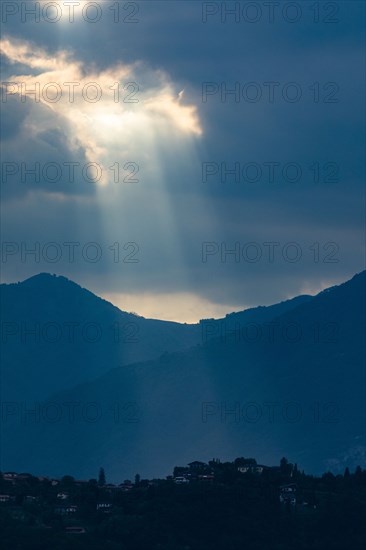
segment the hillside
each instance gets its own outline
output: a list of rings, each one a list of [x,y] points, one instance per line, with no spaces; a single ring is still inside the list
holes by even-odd
[[[180,458],[184,463],[193,460],[197,455],[207,460],[217,455],[229,460],[232,456],[253,455],[269,465],[283,455],[312,473],[326,470],[343,471],[344,466],[365,465],[364,443],[365,423],[364,411],[365,277],[364,272],[339,286],[331,288],[279,316],[272,323],[262,324],[258,333],[240,331],[224,339],[217,338],[189,350],[164,355],[158,359],[113,369],[95,381],[77,386],[68,391],[56,393],[46,401],[58,404],[59,412],[56,422],[45,415],[36,423],[31,418],[21,426],[20,415],[15,413],[4,426],[3,468],[26,469],[56,475],[66,471],[87,478],[103,463],[112,480],[123,471],[128,478],[141,469],[148,475],[165,475]],[[72,422],[66,414],[64,403],[77,404]],[[28,449],[27,456],[23,457],[24,448]]]
[[[122,311],[108,302],[64,277],[43,273],[16,284],[4,284],[0,286],[2,349],[2,399],[8,401],[29,401],[45,398],[55,391],[59,391],[96,378],[116,367],[157,358],[163,354],[187,349],[220,334],[223,328],[231,327],[227,319],[235,319],[235,323],[262,322],[263,318],[271,318],[297,304],[298,299],[290,300],[272,306],[255,308],[229,316],[225,319],[208,321],[200,325],[186,324],[150,319]]]

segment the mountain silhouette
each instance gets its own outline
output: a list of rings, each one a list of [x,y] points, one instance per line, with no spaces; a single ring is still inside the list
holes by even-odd
[[[184,350],[219,335],[224,327],[226,331],[241,323],[260,323],[294,307],[300,301],[310,299],[307,295],[267,307],[260,307],[229,315],[224,319],[207,321],[201,324],[186,324],[150,319],[122,311],[110,303],[62,276],[41,273],[20,283],[0,285],[2,356],[2,391],[7,400],[25,400],[40,399],[55,391],[94,379],[115,367],[156,358],[165,353]]]
[[[240,456],[254,456],[263,463],[276,464],[282,455],[311,473],[319,473],[327,469],[337,472],[359,464],[365,466],[364,436],[365,430],[365,373],[364,364],[365,342],[365,271],[345,283],[326,290],[314,297],[304,297],[276,310],[258,324],[253,321],[239,324],[236,330],[221,330],[204,342],[202,338],[202,324],[207,323],[224,323],[229,318],[188,326],[184,345],[188,344],[189,329],[201,341],[188,349],[181,349],[147,360],[121,366],[109,363],[100,377],[64,389],[71,380],[46,394],[32,413],[22,412],[18,401],[3,423],[2,468],[60,475],[68,472],[79,477],[92,477],[102,463],[110,478],[116,480],[139,472],[144,476],[167,475],[174,465],[187,463],[196,458],[208,460],[215,456],[230,459]],[[111,311],[117,309],[75,285],[80,301],[74,303],[77,319],[88,319],[79,313],[89,311],[82,305],[81,294]],[[83,351],[84,343],[78,355],[69,354],[70,365],[64,364],[64,370],[76,368],[84,353],[90,360],[92,352]],[[10,286],[13,293],[41,279]],[[38,368],[30,354],[27,367]],[[244,319],[254,319],[254,311],[245,315]],[[14,308],[14,319],[23,310]],[[41,308],[47,308],[44,296]],[[160,326],[171,329],[169,322]],[[70,403],[74,412],[70,417]],[[59,300],[60,307],[67,302]],[[15,371],[19,365],[11,364]],[[40,299],[41,287],[37,292]]]

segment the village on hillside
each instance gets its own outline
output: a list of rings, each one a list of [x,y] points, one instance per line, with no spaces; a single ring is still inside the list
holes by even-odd
[[[329,505],[330,500],[334,502],[357,487],[358,492],[363,486],[363,498],[366,490],[366,471],[359,467],[351,474],[347,467],[343,475],[325,474],[321,477],[308,476],[282,457],[279,466],[267,466],[259,463],[253,458],[238,458],[231,462],[222,462],[216,458],[207,463],[196,460],[184,466],[176,466],[171,474],[164,479],[144,479],[137,473],[133,481],[125,480],[118,484],[108,483],[104,469],[100,468],[98,478],[87,480],[76,480],[70,474],[58,479],[24,473],[4,472],[0,474],[0,515],[5,514],[15,525],[67,535],[76,534],[87,534],[94,531],[96,525],[102,525],[112,517],[126,516],[137,502],[152,501],[163,497],[171,500],[171,505],[182,498],[208,500],[215,495],[230,497],[232,502],[240,506],[249,504],[255,507],[258,503],[266,509],[271,508],[279,513],[315,516]]]

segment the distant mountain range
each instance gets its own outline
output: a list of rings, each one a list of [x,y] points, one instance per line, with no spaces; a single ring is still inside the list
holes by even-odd
[[[2,411],[1,469],[45,473],[56,476],[67,472],[80,478],[94,477],[100,466],[104,466],[111,480],[119,480],[139,472],[144,476],[166,475],[178,461],[189,462],[197,456],[208,460],[216,456],[231,459],[237,456],[254,456],[266,463],[276,463],[284,455],[308,472],[337,471],[360,464],[365,466],[365,271],[343,284],[326,290],[314,297],[302,296],[268,307],[260,307],[191,325],[146,319],[124,312],[63,277],[41,274],[18,284],[1,285],[2,351],[1,395]]]
[[[2,358],[3,394],[10,400],[26,400],[41,399],[55,391],[68,388],[80,383],[92,380],[116,367],[157,358],[164,353],[182,351],[220,335],[224,331],[235,330],[236,326],[248,323],[262,323],[311,298],[303,296],[268,307],[259,307],[228,315],[225,319],[209,320],[200,324],[188,324],[148,319],[123,311],[64,277],[43,273],[19,283],[0,285],[0,310],[3,351]]]

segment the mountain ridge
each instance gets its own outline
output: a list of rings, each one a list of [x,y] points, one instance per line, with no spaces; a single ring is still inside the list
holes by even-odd
[[[200,344],[146,361],[110,368],[99,377],[43,396],[45,403],[74,403],[79,415],[71,424],[64,414],[58,423],[42,421],[21,425],[18,414],[14,414],[4,429],[10,442],[11,437],[16,441],[2,454],[6,469],[23,470],[27,467],[44,473],[47,467],[52,475],[69,471],[79,476],[88,476],[102,463],[113,478],[122,469],[128,477],[140,470],[152,475],[165,475],[178,460],[189,461],[195,455],[208,459],[220,454],[225,457],[254,455],[264,462],[273,463],[281,454],[313,473],[330,469],[335,472],[365,462],[364,430],[365,377],[364,366],[365,322],[364,311],[366,272],[361,272],[350,280],[316,296],[275,318],[271,326],[280,328],[271,339],[262,324],[262,338],[249,338],[241,331],[218,336]],[[87,422],[80,412],[90,402],[100,409],[101,415],[95,422]],[[301,329],[299,338],[281,329],[295,325]],[[20,452],[24,445],[30,450],[25,460]]]
[[[208,318],[203,318],[196,323],[185,323],[177,321],[168,321],[161,319],[149,318],[134,312],[129,312],[120,308],[109,301],[65,276],[46,272],[41,272],[21,281],[9,283],[1,283],[0,287],[16,288],[20,286],[31,287],[35,284],[42,284],[52,282],[56,283],[68,284],[71,288],[78,289],[109,304],[118,310],[129,315],[147,320],[159,321],[169,323],[174,323],[180,325],[196,325],[203,321],[212,320],[217,321],[221,321],[230,317],[240,316],[245,312],[270,308],[274,306],[281,306],[294,301],[304,301],[313,297],[310,295],[304,294],[296,296],[267,305],[260,305],[244,309],[239,311],[229,312],[224,317]]]

